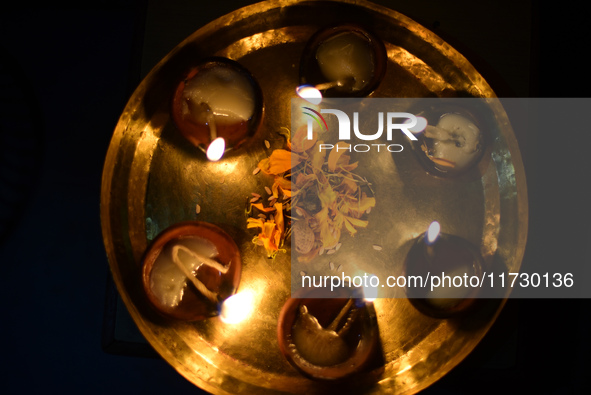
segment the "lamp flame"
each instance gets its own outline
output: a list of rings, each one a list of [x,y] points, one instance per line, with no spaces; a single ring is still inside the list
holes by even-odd
[[[226,299],[222,304],[220,314],[220,319],[226,324],[237,324],[247,319],[250,315],[252,313],[254,296],[252,292],[247,290],[236,294]]]
[[[323,97],[320,91],[316,88],[312,86],[308,85],[303,85],[296,88],[296,93],[302,98],[313,104],[317,105],[321,103]]]
[[[207,158],[211,161],[218,161],[223,155],[225,151],[225,141],[223,137],[218,137],[213,140],[208,147],[206,152]]]
[[[375,277],[376,281],[376,285],[377,284],[379,283],[379,279],[374,274],[370,274],[368,277],[368,281],[363,285],[363,299],[367,302],[373,302],[378,296],[378,289],[377,287],[372,285],[372,281]]]
[[[439,222],[435,221],[433,221],[429,226],[429,227],[426,234],[426,239],[427,244],[432,244],[436,241],[439,236],[441,227],[440,226]]]

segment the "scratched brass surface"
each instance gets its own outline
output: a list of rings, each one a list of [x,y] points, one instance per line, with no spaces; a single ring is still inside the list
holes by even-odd
[[[385,42],[389,60],[386,78],[372,96],[379,97],[420,97],[445,95],[450,91],[462,91],[478,97],[495,97],[490,87],[464,57],[428,30],[392,10],[361,1],[326,1],[298,2],[291,0],[256,4],[236,11],[208,24],[183,41],[150,72],[129,100],[115,129],[105,162],[101,195],[101,216],[103,236],[113,276],[128,310],[146,339],[184,378],[215,394],[330,393],[330,384],[309,380],[298,373],[281,355],[277,342],[277,317],[290,292],[290,272],[289,251],[271,262],[251,241],[253,234],[246,230],[244,212],[246,198],[252,191],[261,192],[271,179],[251,174],[259,160],[269,153],[262,141],[269,140],[272,149],[281,147],[284,139],[275,132],[290,125],[290,99],[298,82],[299,55],[309,37],[324,25],[353,21],[369,27]],[[165,320],[151,310],[141,288],[140,259],[149,242],[168,225],[193,218],[219,225],[234,239],[242,252],[243,268],[239,292],[255,295],[249,319],[238,324],[223,324],[218,317],[193,323]],[[369,372],[348,389],[361,393],[416,393],[443,376],[471,351],[493,323],[504,301],[484,302],[477,311],[465,318],[438,320],[421,315],[404,299],[379,299],[375,301],[384,365],[378,372]],[[209,55],[230,57],[245,66],[257,79],[263,92],[264,116],[261,128],[250,143],[216,163],[207,162],[203,154],[182,138],[173,125],[169,113],[170,98],[182,72],[193,63]],[[527,197],[523,167],[514,136],[501,108],[499,120],[501,134],[484,160],[489,164],[481,180],[470,185],[470,196],[444,206],[450,233],[473,232],[484,254],[488,254],[514,272],[520,268],[527,232]],[[428,220],[429,213],[422,213],[410,206],[398,207],[409,222],[396,228],[399,234]],[[464,211],[475,217],[468,230],[458,228]],[[420,166],[409,150],[404,166]],[[198,216],[194,210],[197,204],[202,208]]]

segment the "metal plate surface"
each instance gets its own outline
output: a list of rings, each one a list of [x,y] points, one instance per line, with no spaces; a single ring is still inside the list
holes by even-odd
[[[389,58],[386,76],[372,97],[436,97],[459,91],[477,97],[493,98],[495,93],[464,57],[431,32],[397,12],[370,3],[358,1],[287,1],[254,4],[215,20],[183,41],[150,72],[133,94],[119,119],[105,160],[101,196],[101,216],[103,236],[113,276],[125,305],[146,339],[179,373],[200,387],[215,394],[328,393],[334,384],[310,380],[299,374],[280,353],[277,338],[277,321],[281,308],[290,295],[290,254],[279,254],[275,260],[267,259],[263,250],[251,243],[253,233],[247,230],[244,211],[247,197],[272,183],[270,178],[251,174],[259,161],[270,154],[263,141],[268,139],[272,149],[283,147],[284,139],[276,131],[290,125],[290,101],[298,84],[300,55],[309,37],[324,26],[351,21],[370,28],[385,44]],[[251,292],[254,296],[251,316],[240,324],[228,325],[216,317],[192,323],[164,319],[152,310],[142,289],[140,258],[156,234],[174,223],[194,219],[214,223],[230,234],[240,249],[243,260],[242,277],[238,292]],[[346,389],[358,393],[415,393],[435,382],[468,355],[489,329],[503,305],[503,298],[484,302],[468,317],[443,320],[423,316],[405,299],[379,299],[375,301],[384,363],[378,370],[363,373]],[[435,208],[447,221],[447,231],[470,239],[491,259],[511,271],[519,270],[527,236],[527,196],[524,173],[515,137],[502,109],[497,109],[499,133],[485,159],[486,169],[481,178],[464,185],[454,179]],[[217,162],[210,162],[178,133],[170,117],[170,99],[184,70],[208,56],[223,56],[238,61],[256,77],[263,91],[264,115],[261,127],[250,143]],[[403,255],[411,240],[425,228],[434,212],[417,209],[434,198],[428,193],[440,180],[427,176],[410,150],[387,166],[395,166],[400,177],[419,177],[411,190],[414,196],[406,196],[399,207],[375,207],[385,213],[392,212],[397,224],[389,237],[397,239]],[[196,215],[196,204],[202,211]]]

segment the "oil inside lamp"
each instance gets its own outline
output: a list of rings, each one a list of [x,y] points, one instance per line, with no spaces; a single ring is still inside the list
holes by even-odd
[[[425,277],[430,273],[431,275],[440,276],[441,282],[435,287],[406,287],[407,295],[412,304],[419,310],[428,315],[439,317],[445,317],[466,311],[472,306],[478,289],[467,286],[466,278],[473,276],[481,276],[483,261],[481,254],[475,246],[461,237],[442,233],[439,222],[433,221],[426,232],[418,237],[408,253],[405,264],[407,275]],[[452,281],[462,279],[461,283]]]
[[[300,69],[302,83],[313,86],[320,91],[324,91],[327,96],[345,96],[361,97],[366,96],[376,88],[385,74],[386,62],[386,51],[383,43],[368,31],[356,25],[341,25],[319,31],[310,39],[303,53]]]
[[[465,115],[454,113],[444,113],[438,120],[435,126],[429,125],[425,125],[424,130],[418,136],[421,143],[421,155],[438,174],[445,175],[453,175],[463,172],[473,166],[481,157],[483,150],[483,138],[481,130],[474,121]]]
[[[319,45],[316,54],[316,58],[320,67],[321,72],[328,81],[331,81],[327,87],[345,86],[352,91],[356,91],[361,89],[368,84],[372,76],[375,65],[375,61],[372,49],[365,38],[353,32],[344,32],[336,34]]]
[[[305,305],[300,305],[297,319],[292,331],[294,345],[303,359],[313,364],[320,366],[332,366],[343,362],[351,355],[351,349],[346,343],[345,338],[355,319],[356,314],[352,314],[353,300],[349,299],[325,329],[319,322],[317,318],[310,313]]]
[[[174,122],[185,138],[205,152],[210,160],[219,160],[224,152],[241,145],[256,131],[262,114],[262,96],[259,86],[249,72],[236,62],[225,58],[211,58],[190,70],[186,76],[178,85],[173,98],[172,107],[172,115]],[[218,151],[223,148],[221,155]]]
[[[152,291],[161,303],[170,307],[176,307],[183,296],[188,280],[194,285],[195,289],[212,302],[217,302],[217,294],[206,287],[204,283],[194,275],[203,264],[226,274],[229,268],[212,259],[218,256],[217,248],[210,241],[200,238],[193,238],[180,241],[170,246],[170,255],[166,253],[160,254],[154,263],[150,284]]]

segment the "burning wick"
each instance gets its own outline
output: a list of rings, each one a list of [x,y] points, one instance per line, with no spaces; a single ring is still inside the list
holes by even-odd
[[[237,324],[247,319],[253,311],[253,306],[254,296],[252,292],[247,290],[236,294],[226,299],[221,305],[220,318],[225,324]]]
[[[431,245],[436,241],[439,236],[441,227],[438,221],[433,221],[429,226],[427,232],[426,231],[427,240],[427,244]]]
[[[207,158],[211,161],[218,161],[223,155],[225,151],[225,141],[223,137],[219,137],[214,140],[211,143],[208,147],[206,152]]]
[[[441,227],[438,221],[433,221],[429,226],[426,234],[425,241],[427,246],[426,251],[429,258],[432,259],[434,258],[434,250],[433,246],[439,237],[440,233]]]
[[[316,88],[312,86],[307,85],[303,85],[296,88],[296,93],[302,98],[313,104],[317,105],[321,103],[323,97],[320,91]]]
[[[296,93],[302,98],[308,101],[313,104],[317,105],[321,103],[323,96],[320,91],[324,91],[332,88],[339,87],[350,87],[354,85],[355,81],[355,77],[349,77],[347,78],[330,82],[322,83],[315,86],[307,85],[303,85],[296,88]]]
[[[202,102],[198,104],[200,108],[205,114],[207,123],[210,133],[210,144],[206,151],[207,158],[211,161],[218,161],[223,155],[225,151],[225,140],[221,137],[217,137],[217,128],[215,120],[215,115],[210,107],[206,102]]]
[[[368,303],[370,303],[374,301],[378,296],[378,289],[376,284],[376,286],[373,285],[373,281],[374,277],[377,285],[379,282],[379,279],[373,274],[372,274],[368,277],[369,279],[368,284],[363,286],[363,300]]]
[[[353,307],[353,299],[349,299],[347,302],[326,329],[326,330],[331,331],[337,332],[339,336],[343,335],[347,330],[348,332],[349,325],[343,325],[339,330],[338,328],[342,322],[346,315],[349,315],[352,307]]]
[[[342,79],[330,82],[328,82],[316,85],[314,88],[320,91],[325,90],[326,90],[337,87],[350,87],[355,84],[355,78],[353,77],[348,77]]]

